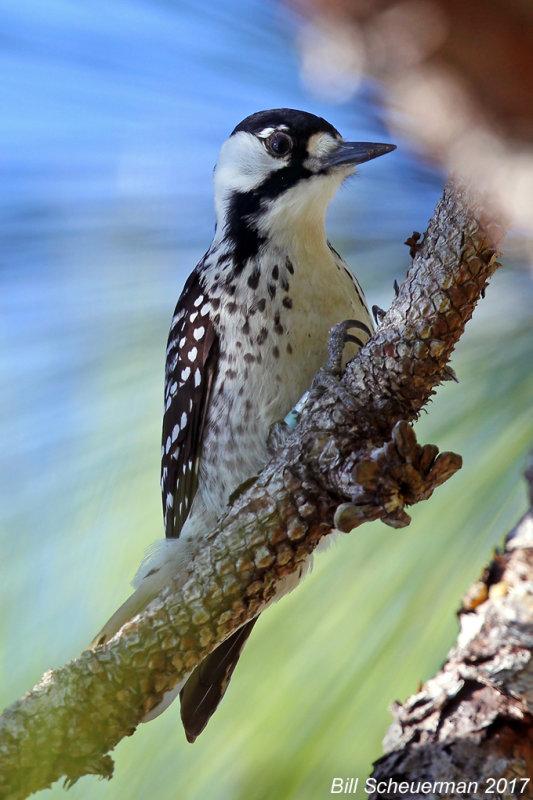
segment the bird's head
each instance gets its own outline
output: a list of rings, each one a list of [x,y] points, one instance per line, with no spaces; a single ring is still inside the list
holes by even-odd
[[[217,237],[230,236],[236,239],[256,231],[264,237],[315,225],[323,225],[328,204],[346,177],[352,174],[357,165],[394,150],[395,145],[345,141],[334,127],[324,119],[306,112],[289,109],[275,109],[255,113],[243,120],[234,130],[222,147],[214,172]]]

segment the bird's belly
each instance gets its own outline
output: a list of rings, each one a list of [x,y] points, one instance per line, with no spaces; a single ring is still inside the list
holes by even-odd
[[[226,350],[221,354],[219,371],[214,386],[204,437],[198,489],[192,506],[190,518],[195,525],[213,526],[224,511],[229,496],[243,481],[257,474],[268,459],[267,439],[272,423],[283,419],[309,387],[315,374],[327,361],[329,330],[335,323],[347,318],[362,318],[361,302],[352,287],[344,281],[337,290],[315,298],[312,306],[306,305],[295,293],[290,310],[281,303],[267,311],[270,320],[278,320],[272,325],[257,315],[246,318],[248,334],[244,339],[240,333],[245,323],[244,318],[235,317],[226,325],[224,338]],[[187,522],[183,534],[187,535]]]

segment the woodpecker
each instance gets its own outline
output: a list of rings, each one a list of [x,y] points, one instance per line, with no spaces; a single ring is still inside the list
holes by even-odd
[[[161,483],[166,538],[142,564],[134,580],[135,592],[102,629],[92,645],[104,643],[168,584],[182,563],[191,557],[191,544],[199,534],[213,529],[234,490],[246,479],[258,473],[268,458],[269,429],[292,409],[327,359],[330,327],[349,318],[356,333],[350,336],[345,358],[352,357],[372,334],[373,326],[362,289],[346,264],[327,239],[325,225],[326,206],[357,165],[394,150],[395,145],[345,141],[336,129],[324,119],[306,112],[283,108],[254,113],[239,123],[221,149],[214,173],[216,227],[212,245],[187,279],[172,319],[166,357]],[[228,636],[146,719],[156,716],[180,693],[182,719],[188,741],[193,741],[204,728],[224,694],[243,647],[258,617]],[[276,598],[291,590],[304,572],[284,584]]]

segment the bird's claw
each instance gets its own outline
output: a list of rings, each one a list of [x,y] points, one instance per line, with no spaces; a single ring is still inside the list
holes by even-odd
[[[347,331],[353,328],[360,329],[360,323],[356,320],[349,319],[338,323],[331,328],[328,346],[329,359],[323,369],[329,374],[338,378],[342,372],[342,361],[345,346],[349,341],[361,346],[361,340]]]
[[[386,315],[386,311],[377,305],[375,303],[372,307],[372,312],[376,325],[380,325]]]
[[[330,391],[344,406],[348,411],[352,412],[356,411],[358,407],[353,398],[352,394],[344,388],[337,375],[329,371],[324,366],[316,375],[311,386],[310,393],[312,399],[318,398],[326,391]]]
[[[441,381],[453,381],[459,384],[459,380],[454,369],[450,365],[446,365],[442,372],[442,376]]]
[[[310,392],[312,396],[319,396],[327,390],[331,391],[348,410],[353,411],[357,408],[350,392],[345,389],[339,380],[342,373],[342,362],[345,345],[350,341],[361,346],[361,340],[349,333],[350,329],[355,328],[360,329],[360,324],[355,320],[345,320],[331,327],[328,347],[329,357],[324,367],[318,372],[313,381]]]
[[[267,439],[267,446],[270,453],[273,454],[282,447],[285,443],[292,430],[288,423],[285,421],[274,422],[270,427]]]

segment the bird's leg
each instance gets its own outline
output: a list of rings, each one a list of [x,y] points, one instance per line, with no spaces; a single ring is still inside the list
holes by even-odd
[[[306,391],[300,399],[287,415],[283,421],[279,421],[272,424],[269,430],[267,445],[271,453],[275,452],[284,445],[287,439],[299,422],[303,411],[309,399],[309,391]]]
[[[338,379],[342,373],[342,363],[345,346],[349,341],[359,345],[361,344],[360,340],[356,337],[349,333],[350,329],[355,328],[359,329],[359,323],[355,320],[348,319],[336,324],[331,328],[328,346],[329,357],[322,371]]]
[[[360,343],[358,339],[350,334],[349,330],[354,327],[360,328],[358,322],[353,320],[346,320],[333,326],[330,331],[330,337],[328,346],[329,356],[327,363],[316,375],[309,391],[305,392],[297,403],[290,411],[282,422],[276,422],[271,425],[268,436],[267,444],[270,452],[274,452],[285,444],[286,440],[299,421],[304,410],[310,399],[314,399],[322,394],[327,389],[332,390],[349,410],[355,409],[350,393],[343,389],[339,382],[342,371],[342,363],[344,348],[348,342]]]
[[[342,362],[345,345],[349,342],[360,344],[359,340],[348,332],[353,327],[359,328],[357,321],[351,320],[345,320],[331,327],[328,347],[329,357],[324,367],[317,373],[310,389],[310,393],[314,398],[321,395],[326,390],[331,390],[350,411],[356,410],[356,406],[350,393],[343,388],[339,381],[342,371]]]

